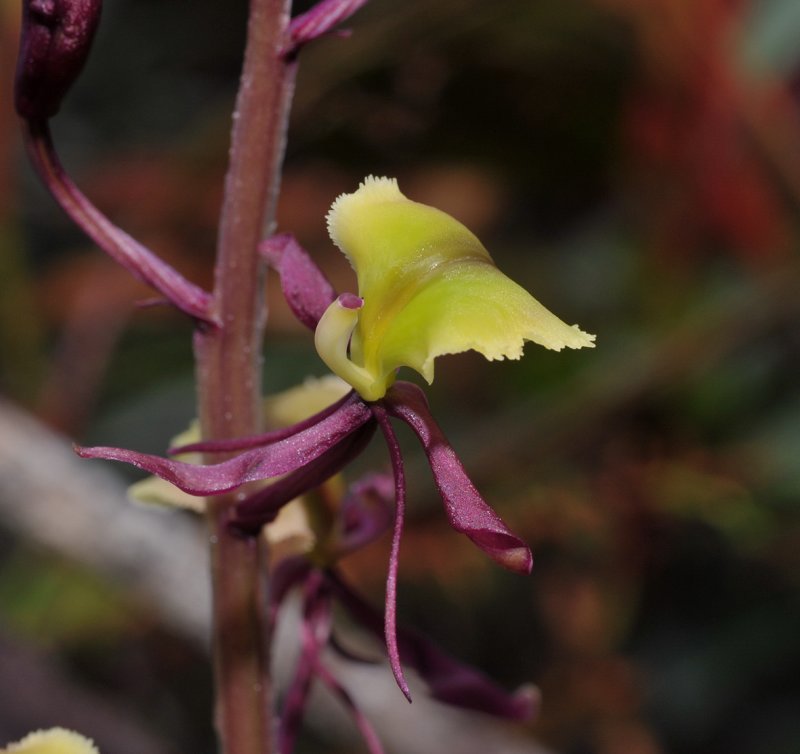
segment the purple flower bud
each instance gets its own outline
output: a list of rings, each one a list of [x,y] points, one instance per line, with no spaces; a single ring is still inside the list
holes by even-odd
[[[80,72],[87,58],[100,15],[102,0],[23,0],[23,11],[20,46],[15,85],[15,106],[20,116],[30,120],[48,119],[58,112],[62,99]]]

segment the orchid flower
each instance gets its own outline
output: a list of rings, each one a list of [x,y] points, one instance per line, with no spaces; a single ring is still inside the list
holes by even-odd
[[[396,179],[369,177],[365,179],[356,192],[338,197],[327,216],[329,235],[350,261],[358,277],[359,297],[346,294],[329,306],[316,329],[315,342],[321,358],[368,401],[380,400],[394,381],[397,367],[410,366],[431,383],[434,375],[434,361],[437,356],[475,350],[489,359],[520,359],[526,339],[554,350],[592,346],[594,338],[576,327],[566,325],[517,284],[501,273],[480,241],[463,225],[442,211],[407,199],[400,191]]]
[[[48,730],[34,732],[0,750],[0,754],[98,754],[98,750],[90,740],[74,732],[61,728],[54,728]]]
[[[353,389],[328,406],[293,426],[246,438],[195,443],[176,448],[171,452],[240,452],[221,463],[202,466],[118,448],[78,448],[81,456],[123,461],[153,473],[191,495],[208,496],[226,492],[251,482],[282,477],[231,507],[230,524],[244,534],[257,534],[291,500],[321,485],[348,465],[364,448],[379,427],[389,450],[395,486],[395,517],[387,580],[384,634],[391,667],[402,693],[411,698],[403,672],[396,623],[397,572],[406,496],[404,463],[391,420],[396,418],[410,426],[422,444],[451,525],[502,566],[525,575],[532,568],[532,553],[480,496],[429,409],[424,393],[415,384],[395,381],[397,368],[408,365],[432,382],[434,361],[437,356],[474,349],[490,359],[519,358],[527,339],[551,349],[592,347],[594,337],[561,321],[515,283],[500,273],[480,241],[458,221],[438,210],[406,199],[392,179],[370,177],[353,193],[338,197],[327,218],[332,240],[347,254],[358,276],[358,295],[347,293],[338,296],[308,255],[290,236],[276,236],[263,243],[263,256],[278,271],[286,300],[300,321],[316,331],[315,341],[322,360]]]

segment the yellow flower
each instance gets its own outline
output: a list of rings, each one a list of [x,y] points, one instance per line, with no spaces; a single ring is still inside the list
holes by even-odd
[[[46,731],[38,731],[28,735],[20,741],[9,745],[0,751],[0,754],[100,754],[92,741],[74,732],[61,728],[54,728]]]
[[[434,376],[435,357],[474,349],[489,359],[521,358],[524,342],[530,340],[550,349],[593,347],[594,337],[564,323],[518,285],[500,272],[479,239],[453,217],[432,207],[409,200],[400,192],[396,180],[369,176],[354,193],[338,196],[327,217],[331,239],[346,255],[357,274],[359,297],[344,295],[332,303],[321,319],[315,334],[317,350],[328,366],[369,401],[379,400],[394,381],[396,369],[405,365],[419,372],[430,384]]]

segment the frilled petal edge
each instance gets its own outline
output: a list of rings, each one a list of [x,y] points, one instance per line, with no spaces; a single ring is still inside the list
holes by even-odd
[[[430,279],[395,316],[386,330],[376,353],[371,355],[368,335],[364,341],[364,358],[368,369],[372,360],[380,362],[379,371],[386,373],[400,366],[409,366],[423,375],[428,382],[433,382],[434,361],[438,356],[475,350],[489,360],[520,359],[526,341],[532,341],[549,349],[559,351],[565,348],[593,347],[595,337],[563,322],[526,291],[491,264],[478,260],[458,260],[448,264],[435,279]]]

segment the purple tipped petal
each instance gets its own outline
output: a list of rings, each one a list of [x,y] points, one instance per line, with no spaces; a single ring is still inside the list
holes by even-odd
[[[404,664],[414,668],[427,685],[433,698],[451,705],[479,711],[499,717],[517,720],[528,720],[536,713],[540,693],[533,686],[524,686],[513,693],[506,692],[480,671],[462,663],[446,653],[424,635],[400,626],[398,633],[399,650]],[[342,604],[360,625],[378,637],[382,636],[383,622],[381,614],[349,587],[334,570],[328,573],[328,583]]]
[[[374,421],[365,424],[313,460],[265,488],[256,492],[235,506],[230,525],[245,534],[257,534],[263,525],[272,521],[283,505],[317,487],[339,472],[364,450],[373,435],[375,427]]]
[[[358,399],[353,397],[355,392],[351,391],[340,399],[316,414],[291,426],[248,437],[214,441],[215,440],[201,441],[171,448],[167,451],[169,455],[178,455],[191,452],[206,452],[210,453],[238,451],[268,445],[287,438],[316,425],[322,420],[334,413],[344,404]]]
[[[395,519],[386,585],[384,623],[384,633],[390,665],[397,684],[408,700],[412,701],[409,688],[403,672],[397,640],[396,608],[397,596],[397,577],[399,558],[399,551],[405,512],[405,480],[402,456],[399,444],[385,409],[380,404],[373,404],[372,411],[383,433],[389,450],[394,478],[395,494]]]
[[[338,539],[337,554],[342,556],[360,548],[380,537],[392,523],[395,497],[393,478],[386,474],[377,473],[368,475],[351,485],[342,503],[339,516],[341,529]]]
[[[335,292],[321,271],[306,252],[291,235],[283,234],[268,239],[261,244],[259,251],[266,260],[279,274],[283,293],[288,304],[298,320],[310,329],[315,330],[320,318],[335,298]]]
[[[532,557],[528,546],[510,531],[500,518],[482,498],[468,477],[458,457],[431,415],[423,392],[415,385],[405,382],[398,382],[390,388],[383,402],[390,414],[404,421],[414,430],[421,442],[429,461],[437,487],[442,497],[450,523],[456,530],[465,534],[494,560],[510,570],[527,575],[532,567]]]
[[[76,448],[76,452],[82,457],[121,461],[131,464],[168,481],[189,494],[205,496],[227,492],[244,484],[288,473],[309,463],[343,440],[371,419],[371,412],[360,400],[353,400],[345,404],[333,414],[314,426],[264,448],[252,449],[221,463],[203,466],[190,464],[124,449],[104,447]]]
[[[283,54],[288,55],[295,54],[301,46],[331,31],[335,26],[344,21],[366,4],[367,0],[322,0],[308,11],[292,19],[289,29],[291,45]]]

